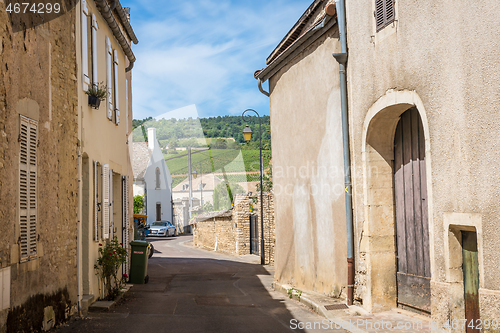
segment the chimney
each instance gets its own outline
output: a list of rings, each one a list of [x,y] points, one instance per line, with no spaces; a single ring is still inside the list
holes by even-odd
[[[156,140],[156,128],[148,128],[148,148],[152,150],[154,149]]]

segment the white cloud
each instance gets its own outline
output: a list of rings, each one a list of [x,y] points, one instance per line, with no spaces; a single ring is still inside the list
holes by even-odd
[[[309,5],[311,0],[275,1],[254,0],[250,1],[207,0],[187,1],[165,1],[135,0],[123,5],[132,6],[132,23],[140,42],[134,49],[137,59],[133,72],[134,118],[140,119],[161,114],[191,104],[197,104],[200,117],[227,114],[237,114],[248,108],[255,108],[262,114],[267,114],[269,109],[268,99],[258,91],[257,83],[253,76],[254,71],[265,66],[265,59]]]

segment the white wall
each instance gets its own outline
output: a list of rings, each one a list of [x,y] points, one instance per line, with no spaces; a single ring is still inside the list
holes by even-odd
[[[172,221],[172,203],[171,205],[172,180],[171,176],[156,138],[156,129],[152,128],[148,128],[148,137],[149,147],[154,149],[153,150],[144,178],[146,185],[147,197],[147,223],[150,224],[156,220],[156,204],[161,202],[162,212],[161,220]],[[160,168],[160,188],[156,190],[156,168]]]

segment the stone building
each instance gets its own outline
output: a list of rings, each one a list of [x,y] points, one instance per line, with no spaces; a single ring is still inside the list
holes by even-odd
[[[81,266],[79,274],[81,280],[79,292],[82,297],[82,305],[83,309],[99,297],[103,297],[103,287],[95,273],[94,265],[97,261],[99,246],[115,237],[128,249],[133,230],[132,219],[133,209],[132,200],[132,183],[133,175],[131,161],[132,106],[131,99],[131,70],[136,59],[131,49],[131,43],[139,43],[130,24],[129,10],[116,1],[111,4],[104,0],[83,0],[77,3],[76,28],[76,36],[78,111],[78,133],[81,152],[81,206],[80,215],[81,221],[80,254]],[[91,107],[86,91],[102,82],[105,84],[108,93],[105,99],[98,108]],[[123,274],[128,274],[128,261],[123,267]]]
[[[500,122],[497,112],[500,64],[498,58],[499,4],[493,0],[475,4],[400,0],[353,0],[346,3],[347,49],[340,46],[337,22],[342,22],[343,1],[315,1],[269,57],[267,67],[255,75],[262,82],[269,79],[275,186],[289,186],[289,190],[280,195],[276,187],[276,279],[322,292],[346,285],[345,273],[338,274],[336,281],[321,278],[316,272],[324,262],[336,269],[330,262],[331,255],[342,267],[345,255],[339,247],[345,246],[344,208],[333,196],[316,197],[313,185],[318,179],[318,173],[303,176],[311,163],[337,168],[343,157],[337,151],[341,138],[339,72],[345,73],[343,66],[347,63],[347,100],[352,182],[354,256],[356,271],[355,299],[370,311],[376,312],[398,307],[426,314],[441,325],[458,320],[491,320],[499,318],[500,290],[500,269],[495,259],[500,249],[498,190],[498,130]],[[294,177],[281,177],[276,168],[287,170],[285,166],[304,167],[304,173]],[[321,9],[328,6],[334,28],[315,39],[329,25]],[[311,230],[300,236],[296,234],[298,215]],[[319,243],[319,233],[325,233],[332,238],[326,243]],[[298,239],[307,250],[300,256],[296,254]],[[442,327],[455,332],[465,332],[465,328]],[[289,144],[289,132],[295,133],[294,145]],[[323,213],[333,208],[337,215]],[[301,126],[307,120],[308,127]]]
[[[344,188],[343,181],[342,140],[338,66],[331,54],[340,51],[336,18],[325,14],[326,1],[314,1],[266,60],[268,66],[255,74],[262,82],[269,81],[270,93],[270,107],[273,162],[273,181],[276,227],[275,277],[280,283],[291,284],[300,289],[313,290],[333,296],[344,297],[347,280],[346,260],[347,256]],[[292,132],[293,144],[289,141]]]
[[[0,9],[0,102],[0,221],[0,328],[0,332],[34,331],[61,323],[78,310],[77,274],[78,199],[78,106],[75,31],[76,14],[74,8],[68,8],[67,12],[42,24],[27,16],[13,15],[11,22],[5,7],[9,2],[0,2]]]

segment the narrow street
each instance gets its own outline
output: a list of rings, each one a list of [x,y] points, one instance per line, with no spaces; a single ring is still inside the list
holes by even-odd
[[[121,302],[108,313],[90,313],[86,318],[74,320],[55,331],[59,333],[74,332],[200,332],[329,332],[329,329],[301,330],[295,325],[289,325],[292,319],[305,323],[321,323],[324,319],[294,301],[289,300],[287,296],[269,289],[274,277],[266,269],[259,264],[259,257],[250,255],[243,258],[232,257],[191,247],[192,236],[180,236],[175,238],[150,239],[154,244],[155,252],[148,265],[149,283],[144,285],[134,285]]]

